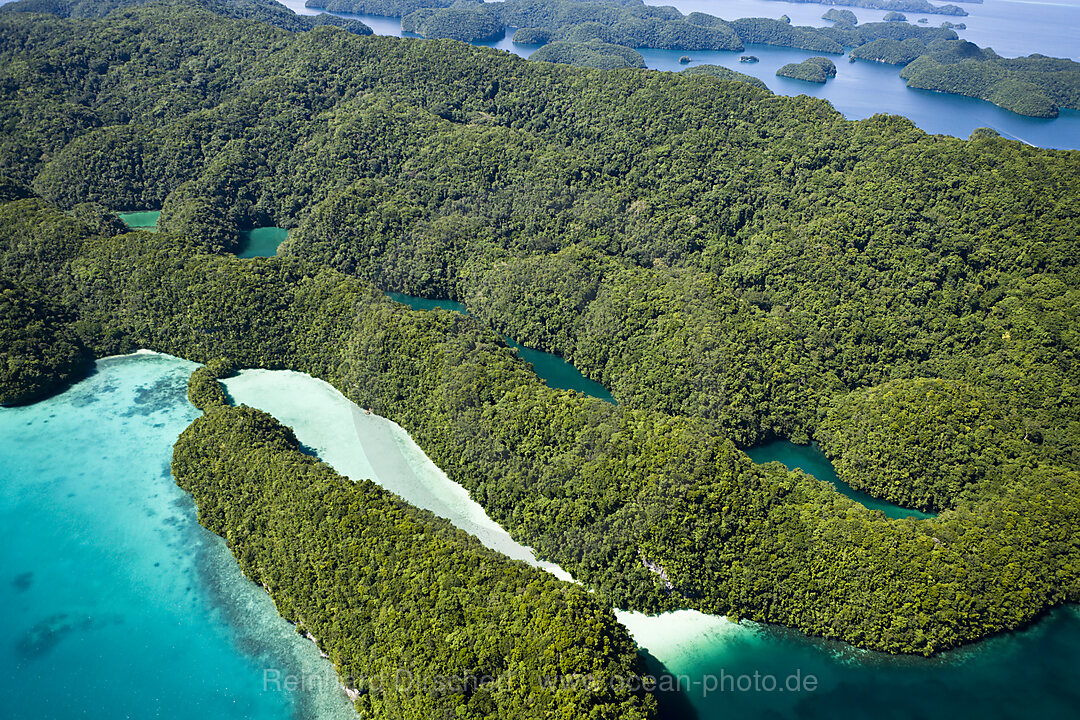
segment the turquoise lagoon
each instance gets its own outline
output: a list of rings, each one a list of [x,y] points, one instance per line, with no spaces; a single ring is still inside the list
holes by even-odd
[[[240,248],[237,253],[237,257],[242,258],[267,257],[275,256],[279,247],[287,238],[288,233],[287,229],[276,227],[261,227],[240,232]]]
[[[99,361],[96,373],[63,393],[31,406],[0,409],[0,527],[4,527],[4,545],[0,557],[0,672],[5,688],[0,717],[42,720],[145,718],[268,720],[356,717],[328,662],[279,615],[268,595],[245,578],[222,540],[197,524],[194,503],[174,482],[169,469],[173,442],[198,413],[186,400],[186,379],[196,365],[173,357],[142,353]],[[289,676],[302,680],[305,690],[288,691]]]
[[[140,229],[155,232],[157,231],[157,223],[161,213],[159,210],[149,210],[147,211],[136,211],[116,214],[120,220],[125,223],[128,227],[135,229]]]
[[[241,258],[270,257],[276,255],[278,247],[287,239],[288,231],[283,228],[269,226],[240,231],[240,245],[236,256]],[[157,223],[162,211],[135,211],[137,212],[118,213],[118,217],[130,228],[157,232]]]

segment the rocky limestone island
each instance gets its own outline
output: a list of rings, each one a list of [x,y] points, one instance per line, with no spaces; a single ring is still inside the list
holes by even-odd
[[[776,73],[779,76],[811,82],[824,83],[830,78],[836,76],[836,67],[832,61],[824,57],[811,57],[799,63],[790,63],[780,68]]]

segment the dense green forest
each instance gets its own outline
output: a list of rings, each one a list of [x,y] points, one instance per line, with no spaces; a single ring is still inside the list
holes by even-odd
[[[51,394],[55,389],[58,378],[77,377],[89,369],[91,357],[70,327],[71,316],[67,309],[29,287],[0,277],[0,401],[11,403],[27,403]]]
[[[691,76],[696,75],[707,75],[727,80],[733,80],[746,83],[765,91],[770,92],[764,82],[753,76],[738,72],[725,67],[709,64],[702,64],[688,68],[682,72],[687,75]]]
[[[459,718],[505,720],[516,718],[580,718],[642,720],[655,716],[655,701],[644,692],[633,641],[611,611],[584,589],[488,549],[447,521],[410,506],[368,480],[353,482],[302,452],[292,432],[258,410],[215,402],[204,407],[206,414],[182,433],[174,449],[172,468],[178,484],[195,497],[201,523],[224,538],[247,576],[268,590],[282,616],[317,641],[349,688],[360,692],[354,702],[362,718]]]
[[[1060,107],[1080,110],[1080,64],[1067,59],[1052,58],[1037,54],[1019,58],[1002,58],[990,49],[983,49],[965,40],[935,42],[930,45],[926,53],[914,60],[900,72],[910,87],[954,93],[987,100],[1014,112],[1037,117],[1057,117]]]
[[[926,44],[916,38],[909,38],[899,41],[892,38],[881,38],[879,39],[852,49],[850,53],[850,58],[898,65],[906,65],[927,52]]]
[[[811,82],[824,83],[830,78],[835,77],[837,72],[835,64],[826,57],[812,57],[797,63],[788,63],[777,70],[776,75]]]
[[[991,137],[967,141],[928,136],[898,117],[848,122],[821,100],[775,96],[739,81],[634,70],[601,71],[538,63],[457,42],[361,37],[328,27],[298,34],[175,4],[77,20],[13,13],[0,17],[1,188],[12,201],[0,207],[0,277],[18,292],[3,294],[3,401],[20,401],[78,375],[78,360],[143,347],[227,365],[298,369],[325,379],[358,403],[396,421],[505,528],[618,606],[647,610],[686,607],[770,621],[892,652],[931,652],[1027,622],[1051,605],[1080,598],[1080,502],[1077,223],[1080,200],[1080,153],[1042,150]],[[775,436],[821,441],[851,484],[942,512],[932,520],[887,520],[801,473],[753,465],[737,447]],[[496,334],[561,354],[613,390],[618,406],[545,387]],[[258,223],[291,228],[283,257],[240,261],[225,253],[236,230]],[[411,312],[383,299],[380,288],[463,300],[473,315]],[[162,207],[176,220],[158,233],[118,234],[112,210]],[[641,558],[664,567],[673,591],[647,569]],[[921,447],[923,433],[951,444]],[[923,380],[947,384],[929,393]]]
[[[637,47],[697,50],[737,50],[742,48],[740,40],[729,24],[698,12],[686,17],[675,8],[648,6],[638,2],[582,2],[578,0],[508,0],[492,5],[507,25],[524,28],[544,29],[555,40],[585,40],[594,38],[611,43]]]
[[[416,33],[426,38],[436,38],[453,39],[469,42],[501,38],[507,29],[499,17],[484,4],[465,0],[460,0],[451,7],[445,8],[423,8],[404,16],[401,22],[402,30]]]
[[[305,31],[321,25],[333,25],[357,34],[368,35],[372,33],[371,28],[358,20],[345,19],[326,14],[314,16],[299,16],[276,0],[189,0],[189,4],[198,6],[225,17],[256,20],[290,31]],[[0,5],[0,13],[17,12],[44,13],[65,17],[84,18],[104,16],[118,9],[147,4],[158,0],[19,0]]]
[[[828,20],[837,23],[841,23],[855,27],[858,23],[857,15],[850,10],[840,10],[835,8],[831,8],[822,15],[822,19]]]

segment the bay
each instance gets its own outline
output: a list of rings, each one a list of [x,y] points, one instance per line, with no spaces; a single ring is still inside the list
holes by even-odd
[[[687,610],[649,618],[637,613],[616,613],[654,664],[661,662],[684,692],[667,695],[661,716],[663,720],[718,720],[724,718],[783,720],[958,718],[986,720],[1074,719],[1080,717],[1080,692],[1071,677],[1080,660],[1080,610],[1074,605],[1055,609],[1028,628],[996,637],[930,658],[897,656],[857,649],[843,643],[812,638],[783,627],[728,620]]]

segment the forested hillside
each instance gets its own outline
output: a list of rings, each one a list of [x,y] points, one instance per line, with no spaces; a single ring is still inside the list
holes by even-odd
[[[777,97],[720,79],[628,71],[600,73],[530,63],[493,51],[448,43],[355,38],[328,29],[292,36],[257,24],[204,23],[195,14],[149,9],[109,21],[67,21],[10,17],[5,20],[7,88],[2,168],[63,207],[93,200],[118,209],[165,207],[172,229],[226,250],[239,227],[270,224],[294,228],[285,250],[370,279],[383,288],[464,300],[479,317],[528,345],[557,351],[631,406],[716,418],[742,444],[773,435],[806,439],[832,394],[906,375],[953,377],[1021,398],[1016,411],[1043,427],[1046,451],[1072,458],[1077,408],[1046,393],[1046,388],[1076,388],[1076,366],[1068,362],[1069,301],[1051,288],[1073,293],[1077,153],[1039,151],[997,139],[969,143],[926,136],[901,119],[880,117],[851,124],[821,101]],[[1028,323],[1047,330],[1003,337],[1007,328]],[[35,38],[34,52],[15,41],[24,33]],[[126,41],[111,37],[114,27],[126,29]],[[1035,362],[1029,373],[1004,372]]]
[[[129,10],[95,21],[12,15],[0,19],[0,113],[5,196],[41,195],[3,206],[1,275],[28,294],[12,295],[3,337],[21,337],[29,305],[40,318],[33,372],[11,373],[4,400],[26,399],[78,371],[71,359],[144,346],[203,361],[222,356],[237,366],[290,367],[325,378],[356,401],[395,420],[501,524],[617,605],[647,610],[688,606],[771,621],[893,652],[931,652],[1029,621],[1048,606],[1080,598],[1080,500],[1077,228],[1080,211],[1080,153],[1041,150],[996,138],[963,141],[926,135],[898,117],[847,122],[823,101],[775,96],[742,82],[635,70],[595,71],[528,61],[460,43],[359,37],[328,27],[301,34],[164,5]],[[773,436],[822,439],[846,478],[872,492],[944,511],[932,521],[886,520],[800,473],[755,466],[735,447]],[[561,354],[612,389],[619,407],[544,387],[492,332]],[[223,253],[239,228],[258,224],[290,227],[283,257],[245,262]],[[465,301],[474,316],[409,312],[385,301],[373,286]],[[119,235],[109,209],[168,208],[176,221],[162,234]],[[641,559],[664,566],[674,590],[648,571]]]

